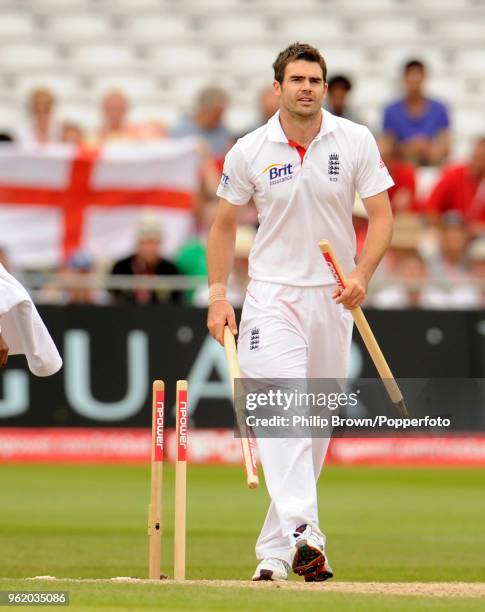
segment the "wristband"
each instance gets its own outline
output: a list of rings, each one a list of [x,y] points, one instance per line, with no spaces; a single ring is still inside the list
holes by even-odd
[[[226,286],[222,283],[215,283],[209,286],[209,293],[208,306],[212,305],[215,301],[227,301],[226,294]]]

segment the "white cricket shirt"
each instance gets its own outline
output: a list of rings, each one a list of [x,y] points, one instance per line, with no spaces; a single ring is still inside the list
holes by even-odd
[[[308,147],[302,162],[298,150],[289,144],[281,126],[278,112],[263,126],[239,139],[226,156],[222,177],[216,194],[234,205],[244,205],[253,197],[257,209],[260,226],[249,257],[249,277],[255,280],[300,286],[314,286],[335,283],[320,252],[318,242],[323,239],[329,240],[346,274],[354,268],[356,241],[352,221],[352,210],[356,190],[363,199],[380,193],[394,184],[382,160],[375,140],[367,127],[333,115],[322,109],[323,114],[320,132]]]

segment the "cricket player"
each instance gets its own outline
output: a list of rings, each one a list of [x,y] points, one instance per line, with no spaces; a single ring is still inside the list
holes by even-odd
[[[0,264],[0,368],[6,365],[9,354],[25,354],[29,369],[34,375],[42,377],[51,375],[57,372],[62,367],[62,360],[56,347],[37,310],[25,288]]]
[[[393,183],[379,153],[375,140],[367,128],[321,109],[327,90],[325,61],[318,50],[307,44],[295,43],[281,52],[274,63],[274,90],[279,99],[279,111],[263,126],[240,139],[227,154],[218,193],[220,204],[208,241],[209,297],[208,328],[215,339],[223,344],[223,329],[226,324],[237,334],[234,309],[226,298],[226,283],[232,264],[239,207],[253,199],[257,207],[260,224],[249,259],[249,283],[240,324],[238,350],[242,375],[246,378],[341,378],[346,378],[350,352],[352,328],[352,310],[363,302],[369,280],[389,245],[392,232],[392,216],[387,190]],[[289,568],[309,581],[321,581],[333,577],[325,547],[326,539],[319,525],[316,482],[321,471],[329,442],[328,438],[259,438],[257,442],[268,490],[272,501],[256,546],[259,562],[252,580],[287,580]],[[356,190],[360,194],[368,214],[368,232],[358,264],[354,261],[356,244],[351,215]],[[328,238],[349,279],[345,291],[338,290],[319,250],[318,241]]]

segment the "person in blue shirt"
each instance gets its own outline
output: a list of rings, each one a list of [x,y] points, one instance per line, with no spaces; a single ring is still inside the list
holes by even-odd
[[[392,141],[401,157],[418,165],[432,166],[441,164],[448,155],[450,148],[450,123],[447,108],[443,103],[428,97],[424,94],[424,84],[426,77],[426,68],[420,60],[411,60],[405,64],[403,73],[404,97],[386,107],[384,112],[383,129],[384,136]]]
[[[224,116],[229,102],[229,98],[225,90],[221,88],[213,86],[209,86],[201,90],[197,96],[196,107],[192,116],[185,117],[180,123],[172,129],[171,136],[175,138],[191,135],[198,136],[205,140],[208,146],[210,154],[217,160],[221,160],[221,166],[225,155],[234,143],[234,137],[224,123]]]

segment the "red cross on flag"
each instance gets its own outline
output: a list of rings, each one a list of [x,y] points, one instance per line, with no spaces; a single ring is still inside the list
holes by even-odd
[[[114,143],[95,150],[83,150],[67,144],[54,144],[25,147],[10,144],[0,147],[0,246],[6,247],[14,264],[20,267],[36,268],[60,265],[70,253],[81,248],[97,258],[113,260],[129,254],[134,248],[137,220],[141,214],[148,212],[160,217],[163,230],[163,253],[169,256],[187,239],[192,228],[192,206],[199,183],[199,160],[197,142],[192,138],[144,143]]]

